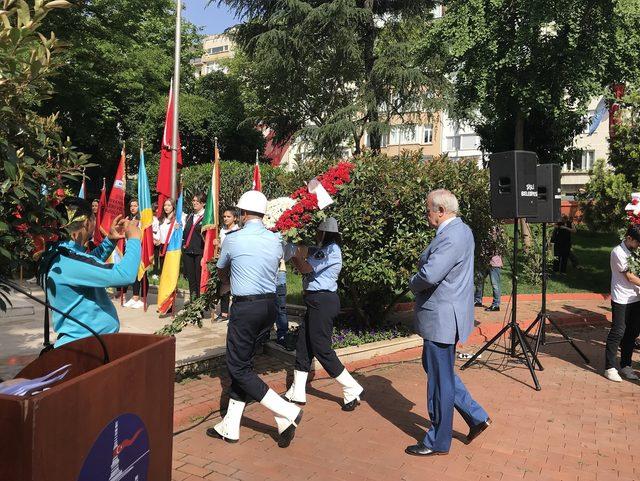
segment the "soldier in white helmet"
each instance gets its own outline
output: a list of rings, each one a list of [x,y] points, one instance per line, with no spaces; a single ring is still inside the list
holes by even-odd
[[[286,399],[301,404],[306,404],[306,382],[313,358],[317,358],[322,366],[343,388],[343,411],[353,411],[359,403],[363,393],[363,388],[351,375],[340,361],[331,345],[333,325],[340,311],[340,301],[337,291],[337,282],[342,266],[342,258],[340,246],[340,235],[336,219],[329,217],[318,226],[316,237],[317,246],[309,248],[307,252],[299,249],[292,260],[297,269],[303,274],[304,300],[307,310],[304,320],[299,327],[293,383],[285,395]]]
[[[274,413],[279,435],[278,446],[287,447],[293,438],[303,413],[298,406],[285,400],[270,388],[253,370],[253,361],[258,341],[270,331],[276,312],[276,277],[280,260],[284,254],[280,236],[266,229],[261,221],[266,211],[267,198],[260,191],[250,191],[243,194],[237,204],[243,223],[243,228],[227,234],[217,264],[219,276],[224,286],[229,284],[233,298],[229,319],[226,349],[227,367],[231,378],[230,399],[226,415],[222,421],[207,431],[207,435],[223,439],[229,442],[237,442],[239,438],[240,423],[245,404],[251,397]]]

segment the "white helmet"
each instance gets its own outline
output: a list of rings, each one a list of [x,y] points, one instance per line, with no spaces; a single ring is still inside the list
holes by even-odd
[[[244,193],[240,198],[236,206],[239,209],[243,210],[262,214],[266,214],[267,204],[267,198],[261,191],[252,190]]]

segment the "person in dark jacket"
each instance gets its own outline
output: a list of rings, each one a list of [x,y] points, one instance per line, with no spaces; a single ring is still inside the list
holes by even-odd
[[[190,299],[193,300],[199,296],[200,292],[201,270],[201,263],[204,247],[204,239],[201,232],[201,227],[204,214],[206,198],[205,194],[201,193],[196,193],[192,199],[193,213],[188,215],[184,226],[183,235],[183,274],[187,280],[189,285]]]
[[[554,246],[554,256],[553,271],[555,272],[566,273],[567,263],[570,257],[572,242],[571,235],[577,231],[566,215],[563,215],[561,221],[557,223],[551,237],[551,241]]]

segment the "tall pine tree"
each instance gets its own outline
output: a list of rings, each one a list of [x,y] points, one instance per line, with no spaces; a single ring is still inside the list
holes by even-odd
[[[235,29],[234,37],[242,52],[239,61],[255,101],[254,118],[274,129],[278,140],[286,141],[297,135],[311,145],[315,153],[329,155],[339,153],[346,142],[359,152],[363,134],[368,133],[372,150],[379,150],[382,137],[393,117],[399,117],[408,122],[417,121],[419,112],[435,112],[441,105],[444,81],[437,57],[418,64],[413,51],[420,36],[432,27],[433,0],[390,1],[374,0],[292,0],[286,1],[220,0],[235,11],[245,21]]]

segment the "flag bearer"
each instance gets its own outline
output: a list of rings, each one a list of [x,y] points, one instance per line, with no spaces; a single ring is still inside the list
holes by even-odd
[[[337,282],[342,266],[342,258],[340,246],[340,236],[336,219],[330,217],[320,224],[316,235],[317,247],[308,248],[308,256],[301,248],[292,260],[297,269],[303,274],[304,300],[307,309],[305,317],[299,328],[296,350],[296,358],[293,384],[284,396],[289,400],[303,405],[306,401],[305,386],[313,357],[317,359],[330,376],[342,385],[344,400],[342,408],[345,411],[353,411],[359,403],[363,392],[362,386],[353,378],[340,361],[331,346],[332,340],[333,324],[340,311],[340,301],[337,292]]]
[[[283,399],[258,377],[253,368],[254,355],[259,340],[269,332],[276,314],[276,277],[283,250],[280,236],[266,229],[261,221],[266,211],[267,198],[260,191],[249,191],[242,195],[237,205],[240,210],[244,227],[240,230],[227,233],[217,264],[219,275],[224,287],[229,284],[234,301],[231,307],[227,335],[226,353],[228,370],[231,378],[230,399],[226,415],[222,421],[207,431],[207,435],[224,439],[229,442],[238,442],[241,417],[246,403],[250,399],[254,399],[274,413],[279,435],[278,445],[283,448],[289,445],[302,418],[302,410],[294,404]]]

